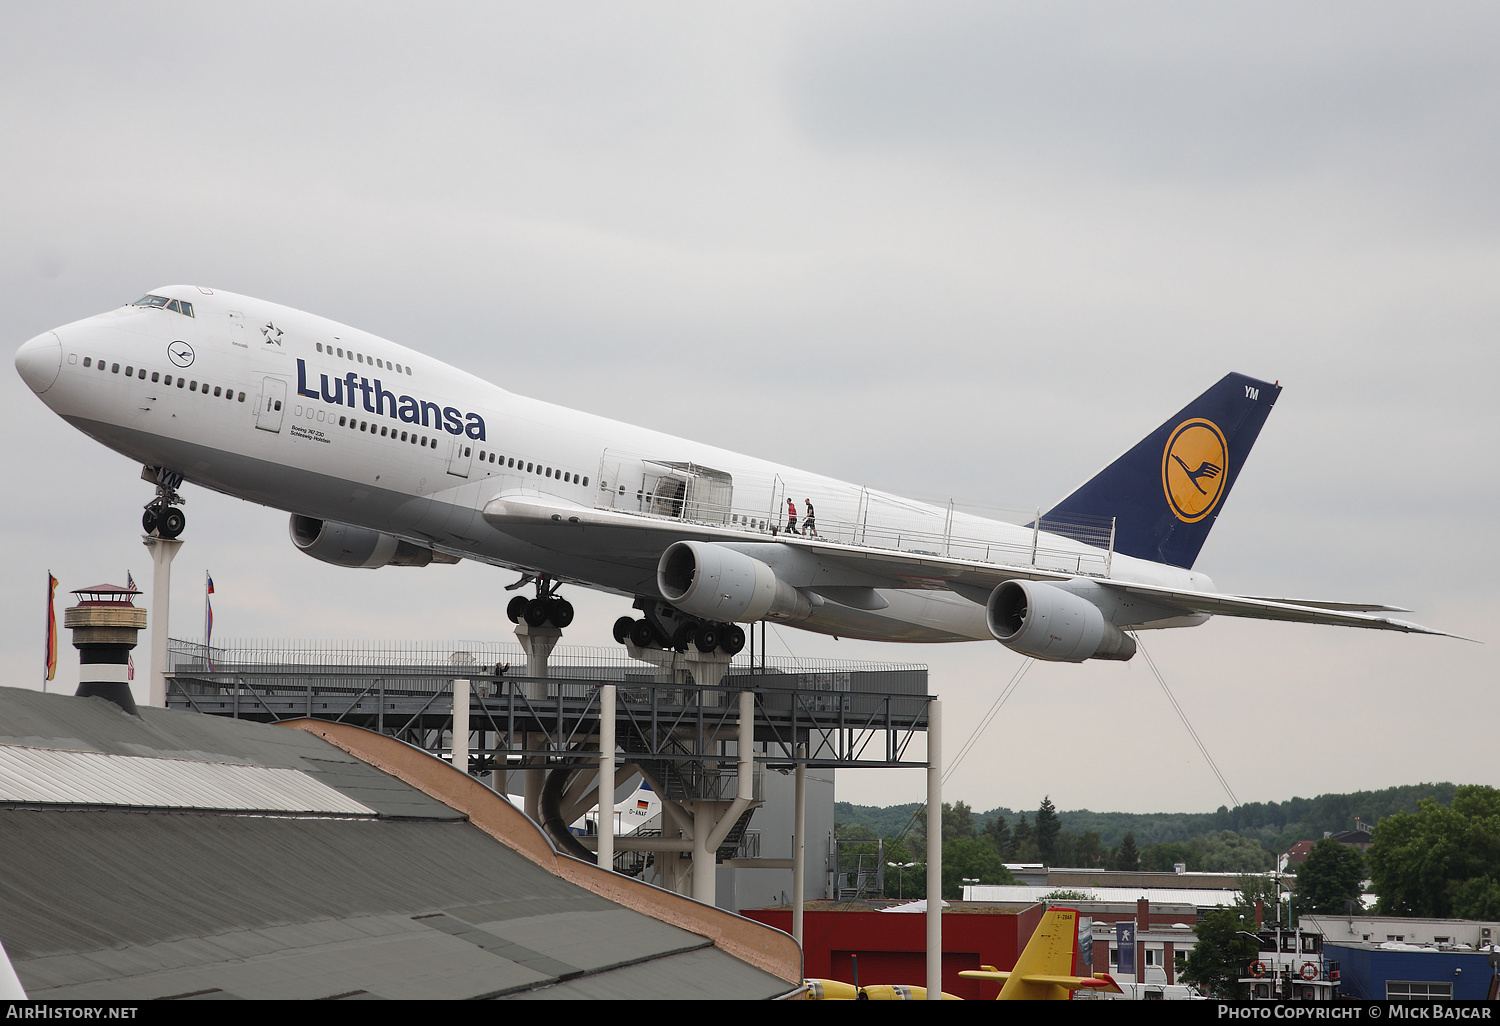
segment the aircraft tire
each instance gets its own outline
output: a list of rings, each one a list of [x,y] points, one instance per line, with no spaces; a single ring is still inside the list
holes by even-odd
[[[568,627],[574,620],[574,608],[566,599],[554,598],[548,601],[548,618],[555,627],[561,629]]]
[[[145,533],[150,534],[156,531],[157,527],[157,514],[154,508],[148,507],[144,512],[142,518],[142,526]]]
[[[679,626],[674,633],[671,647],[679,652],[684,652],[694,643],[698,630],[696,625],[689,623],[684,623]]]
[[[613,636],[617,644],[623,644],[631,638],[633,628],[636,621],[628,616],[623,616],[617,619],[613,627]]]
[[[656,646],[657,640],[655,633],[649,622],[644,619],[633,621],[630,636],[630,640],[638,647],[643,649]]]
[[[744,630],[735,624],[727,624],[721,632],[720,641],[720,648],[728,655],[732,657],[742,651],[746,642],[746,635]]]
[[[530,600],[522,596],[514,596],[507,605],[507,616],[512,623],[519,623],[525,614],[526,606]]]
[[[547,622],[550,610],[548,602],[534,599],[527,601],[524,612],[524,618],[528,626],[535,628],[540,628]]]
[[[159,536],[168,539],[176,539],[185,528],[185,516],[180,509],[173,507],[168,507],[157,516],[157,527]]]
[[[694,642],[699,651],[706,654],[711,652],[718,647],[720,639],[719,628],[714,624],[702,624],[697,627]]]

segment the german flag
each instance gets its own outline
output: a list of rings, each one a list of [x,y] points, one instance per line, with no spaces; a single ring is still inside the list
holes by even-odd
[[[47,605],[46,653],[45,664],[45,680],[50,681],[54,680],[57,661],[57,626],[55,612],[55,594],[59,581],[49,572],[49,593]]]

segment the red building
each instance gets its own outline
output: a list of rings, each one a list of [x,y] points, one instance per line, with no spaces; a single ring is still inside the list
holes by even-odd
[[[894,984],[926,986],[926,914],[880,911],[865,903],[816,903],[808,903],[804,915],[804,976],[854,983],[854,958],[857,957],[859,985]],[[1009,971],[1039,923],[1047,906],[1040,903],[1020,910],[971,907],[954,903],[944,910],[942,924],[942,991],[967,999],[994,999],[999,992],[999,983],[961,979],[957,973],[987,965]],[[743,916],[790,933],[792,929],[791,908],[743,910]]]

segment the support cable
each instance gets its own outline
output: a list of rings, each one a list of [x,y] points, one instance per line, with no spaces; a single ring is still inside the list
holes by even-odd
[[[1132,632],[1132,636],[1164,693],[1192,739],[1231,800],[1231,808],[1239,807],[1240,803],[1226,779],[1212,758],[1203,742],[1189,721],[1184,711],[1171,692],[1160,671],[1146,650],[1138,632]]]
[[[982,735],[1019,684],[1036,660],[1027,657],[966,741],[943,775],[941,781],[944,785],[957,767],[978,742]],[[927,807],[924,802],[914,809],[907,823],[895,836],[904,837],[914,826],[918,815]]]

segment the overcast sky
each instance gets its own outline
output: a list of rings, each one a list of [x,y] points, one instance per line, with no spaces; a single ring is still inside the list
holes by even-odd
[[[1393,602],[1420,623],[1496,642],[1500,320],[1500,7],[1484,3],[1360,3],[271,4],[0,4],[0,333],[12,350],[37,333],[178,282],[228,289],[319,313],[422,350],[512,390],[911,496],[1019,508],[1051,505],[1230,369],[1286,388],[1197,565],[1228,592]],[[1437,780],[1500,785],[1495,644],[1219,618],[1197,629],[1147,633],[1145,645],[1240,801],[1261,801]],[[173,634],[200,634],[199,581],[213,571],[217,638],[508,639],[506,573],[480,566],[338,570],[295,552],[282,513],[189,487]],[[1140,657],[1127,664],[1036,665],[949,782],[947,795],[973,805],[1202,812],[1230,802]],[[153,492],[133,466],[51,415],[8,366],[0,378],[7,498],[0,524],[10,561],[0,634],[0,683],[40,687],[46,572],[72,587],[150,577],[138,516]],[[778,628],[772,654],[929,663],[956,752],[1023,660],[996,643],[905,647],[831,640]],[[839,798],[874,805],[921,799],[921,771],[842,773]],[[604,644],[626,601],[575,591],[570,644]],[[76,653],[64,646],[58,688],[76,687]]]

